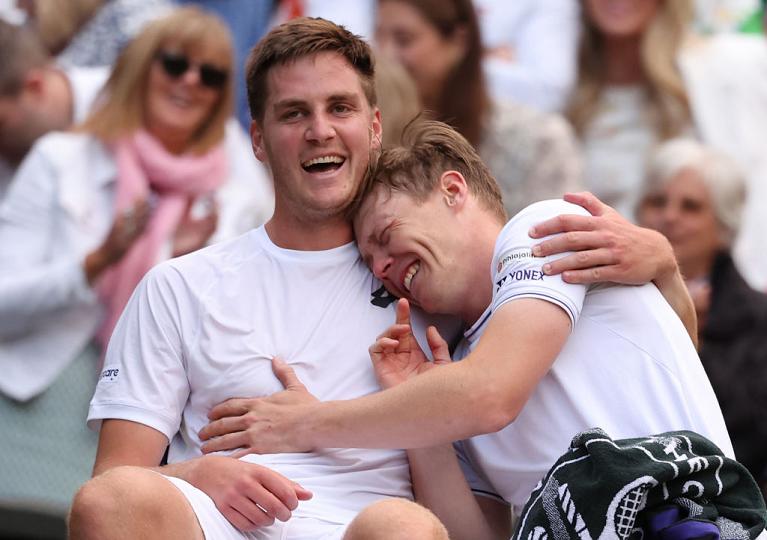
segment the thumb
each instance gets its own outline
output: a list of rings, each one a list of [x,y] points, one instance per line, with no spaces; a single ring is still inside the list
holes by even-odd
[[[298,378],[293,368],[281,359],[277,357],[272,357],[272,368],[275,375],[287,390],[296,389],[304,389],[305,387]]]
[[[447,342],[442,338],[435,326],[429,326],[426,333],[427,341],[429,345],[435,364],[451,363],[451,359]]]

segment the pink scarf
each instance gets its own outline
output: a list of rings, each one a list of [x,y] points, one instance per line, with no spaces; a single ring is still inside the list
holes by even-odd
[[[152,191],[158,197],[144,233],[138,238],[119,262],[107,269],[101,277],[97,288],[99,296],[106,309],[105,319],[96,337],[105,351],[113,330],[134,289],[145,273],[157,263],[160,251],[167,242],[171,240],[189,202],[199,196],[213,192],[225,181],[228,171],[227,157],[222,143],[202,156],[188,154],[176,155],[169,153],[157,140],[143,129],[117,142],[113,148],[117,166],[117,181],[115,215],[132,207],[138,200],[147,198]]]

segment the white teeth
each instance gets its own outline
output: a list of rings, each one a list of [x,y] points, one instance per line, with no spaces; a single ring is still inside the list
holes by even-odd
[[[322,164],[333,163],[340,164],[344,162],[344,158],[337,156],[323,156],[314,158],[303,163],[302,166],[306,167],[318,164]]]
[[[410,288],[411,284],[413,278],[420,268],[420,263],[415,261],[408,269],[403,281],[403,285],[406,291],[410,292]]]

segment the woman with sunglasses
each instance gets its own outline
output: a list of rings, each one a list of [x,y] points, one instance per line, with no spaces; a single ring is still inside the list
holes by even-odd
[[[238,229],[235,217],[224,215],[231,207],[224,202],[219,216],[216,198],[222,189],[233,199],[244,198],[239,184],[258,182],[239,160],[252,158],[246,148],[232,142],[227,126],[232,113],[232,44],[224,23],[196,8],[182,8],[146,27],[122,52],[87,121],[68,133],[52,133],[40,139],[22,164],[0,209],[0,402],[0,428],[5,440],[0,461],[0,501],[12,497],[53,504],[64,511],[77,486],[89,477],[97,441],[85,428],[84,417],[99,369],[99,359],[122,310],[138,281],[156,262],[201,248],[221,226]],[[268,187],[264,192],[265,203],[270,204]]]

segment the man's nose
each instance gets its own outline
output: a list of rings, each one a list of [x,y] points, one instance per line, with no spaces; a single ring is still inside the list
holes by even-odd
[[[391,269],[392,265],[392,258],[387,256],[380,256],[374,258],[373,263],[373,272],[375,276],[379,279],[385,279],[388,275]]]
[[[323,142],[332,139],[335,135],[335,130],[329,118],[324,114],[315,114],[313,117],[311,122],[307,129],[306,136],[308,140]]]

